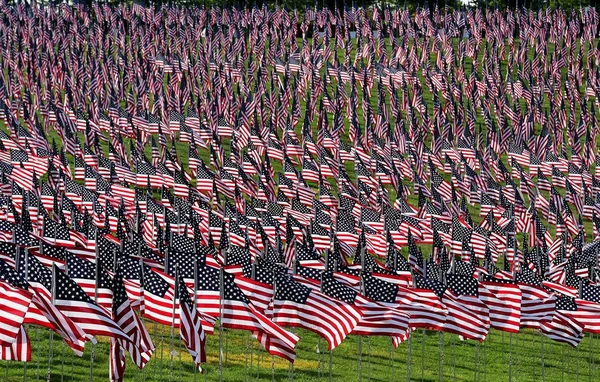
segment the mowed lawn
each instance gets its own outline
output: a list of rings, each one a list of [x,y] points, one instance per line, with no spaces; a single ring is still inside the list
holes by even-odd
[[[600,357],[595,350],[600,347],[600,339],[587,334],[577,349],[554,342],[531,330],[523,330],[517,335],[491,330],[485,343],[463,342],[456,335],[417,330],[410,340],[393,349],[389,338],[349,336],[331,355],[331,380],[348,382],[357,381],[400,381],[404,380],[441,381],[453,380],[474,381],[600,381]],[[264,351],[248,332],[225,330],[223,336],[223,359],[222,380],[227,381],[282,381],[292,379],[298,381],[327,381],[330,377],[330,355],[326,348],[326,343],[315,334],[304,330],[295,330],[301,339],[298,344],[296,361],[293,367],[279,359],[274,359]],[[0,381],[45,381],[49,375],[50,381],[108,381],[108,340],[102,337],[95,348],[95,359],[91,365],[92,344],[88,344],[83,358],[76,358],[56,334],[51,343],[48,331],[38,327],[27,327],[32,345],[32,361],[28,364],[0,361]],[[203,366],[204,374],[194,373],[194,366],[176,331],[148,322],[147,327],[157,348],[156,352],[144,370],[137,370],[128,359],[126,381],[216,381],[220,380],[219,365],[219,330],[207,339],[208,362]],[[177,149],[182,166],[187,166],[188,145],[179,143]],[[432,96],[424,86],[424,96],[431,112]],[[478,209],[470,206],[474,222],[479,222]],[[585,220],[586,235],[591,238],[591,224]],[[200,150],[200,155],[208,164],[208,150]],[[354,167],[347,163],[346,170],[354,179]],[[60,146],[58,135],[51,131],[49,138],[55,138]],[[410,195],[409,202],[416,206],[416,196]],[[275,171],[281,171],[280,163],[274,162]],[[227,156],[229,140],[224,139]],[[372,106],[376,109],[377,99],[373,97]],[[150,154],[150,146],[146,145],[146,153]],[[362,122],[362,110],[357,111]],[[390,189],[390,198],[396,197]],[[554,226],[548,229],[554,235]],[[67,156],[72,166],[72,156]],[[484,128],[479,116],[478,123]],[[359,103],[362,93],[359,89]]]
[[[472,341],[461,341],[456,335],[417,330],[410,340],[393,349],[389,338],[350,336],[332,352],[331,381],[445,381],[449,380],[472,381],[597,381],[600,377],[600,355],[596,350],[600,345],[600,339],[588,334],[577,349],[551,341],[535,331],[525,330],[513,335],[492,330],[486,341],[480,344]],[[329,354],[324,340],[305,330],[296,330],[301,337],[297,349],[297,358],[292,370],[289,364],[266,353],[248,332],[225,330],[223,334],[223,368],[222,377],[224,381],[312,381],[329,381]],[[144,370],[139,370],[128,362],[125,379],[129,381],[219,381],[219,330],[207,339],[208,364],[203,365],[204,374],[194,374],[193,364],[176,331],[171,339],[171,329],[148,322],[147,327],[157,347],[156,352]],[[48,331],[32,326],[28,331],[32,345],[32,360],[25,368],[23,363],[0,361],[0,379],[6,381],[46,381],[50,354],[52,354],[50,381],[90,381],[90,357],[93,346],[88,342],[84,356],[78,359],[55,335],[51,350]],[[102,337],[96,347],[92,370],[93,381],[108,381],[108,341]],[[359,367],[359,348],[362,348],[362,374]]]

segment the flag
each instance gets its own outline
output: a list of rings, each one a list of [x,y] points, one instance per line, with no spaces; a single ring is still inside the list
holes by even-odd
[[[321,292],[325,295],[347,303],[353,305],[359,309],[363,314],[357,326],[353,329],[352,334],[359,335],[365,335],[388,336],[394,338],[396,345],[409,337],[409,322],[410,318],[409,314],[398,309],[384,305],[368,299],[349,286],[335,279],[333,273],[329,272],[324,272],[321,281]]]
[[[359,309],[345,302],[335,300],[298,282],[286,275],[277,274],[275,278],[275,293],[273,303],[273,322],[286,326],[297,326],[314,332],[328,341],[328,350],[332,350],[341,344],[345,337],[351,333],[361,320],[362,313]]]
[[[148,332],[144,326],[142,319],[136,315],[128,298],[122,273],[119,268],[112,281],[112,293],[113,297],[112,310],[112,318],[117,325],[130,337],[129,341],[115,338],[116,343],[111,342],[111,346],[119,346],[128,350],[135,365],[139,368],[143,368],[150,358],[155,348]],[[115,356],[123,353],[113,349]],[[123,358],[122,364],[126,363]]]
[[[56,265],[53,265],[53,291],[55,299],[54,303],[57,308],[74,322],[80,326],[83,331],[87,334],[95,336],[105,336],[126,341],[132,341],[129,337],[111,318],[109,313],[95,303],[77,283],[60,271]]]
[[[296,335],[285,330],[256,308],[235,283],[232,275],[224,271],[198,264],[198,306],[200,310],[207,306],[206,314],[210,314],[208,309],[218,316],[223,319],[222,326],[230,328],[251,331],[253,335],[270,354],[283,358],[291,362],[295,360],[295,345],[299,339]],[[223,293],[221,298],[219,290]],[[210,297],[206,297],[207,293]]]
[[[7,361],[14,361],[29,362],[31,359],[31,347],[29,338],[27,333],[24,327],[20,325],[20,327],[14,342],[10,344],[0,344],[0,359]]]
[[[520,289],[513,280],[506,280],[497,278],[483,274],[481,274],[478,286],[478,294],[481,301],[489,307],[490,326],[495,329],[513,333],[518,333],[520,326],[521,304],[522,294]]]
[[[42,265],[40,261],[34,256],[29,256],[27,251],[24,256],[18,255],[16,259],[16,271],[18,274],[18,279],[22,281],[26,280],[32,295],[32,302],[25,317],[25,323],[47,327],[57,332],[75,353],[80,358],[83,354],[85,343],[88,339],[86,333],[76,324],[59,310],[52,301],[53,297],[52,292],[52,271]],[[0,263],[4,269],[13,270],[5,263]]]
[[[473,339],[482,342],[486,337],[490,327],[489,309],[478,297],[478,281],[471,276],[449,274],[446,275],[447,287],[442,298],[442,302],[448,307],[448,314],[444,329],[446,331],[457,334],[463,338],[468,339]]]
[[[176,280],[177,286],[176,299],[179,303],[180,336],[189,352],[197,367],[200,368],[201,363],[206,362],[205,343],[206,339],[201,320],[195,303],[191,300],[187,288],[181,279]]]
[[[15,273],[10,271],[10,269],[6,263],[0,260],[2,266],[0,268],[0,310],[2,313],[0,316],[0,345],[9,346],[19,340],[18,336],[27,313],[32,299],[32,294],[28,291],[26,283],[19,283]],[[14,286],[12,283],[18,284],[22,287]]]

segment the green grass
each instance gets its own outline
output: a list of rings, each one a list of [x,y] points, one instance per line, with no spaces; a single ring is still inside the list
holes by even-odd
[[[411,339],[392,351],[389,338],[362,338],[362,379],[377,381],[404,380],[450,380],[507,381],[510,373],[513,381],[535,381],[543,379],[547,381],[595,381],[600,379],[600,356],[594,352],[600,343],[588,335],[576,349],[543,338],[541,334],[527,329],[512,337],[492,329],[485,343],[461,342],[456,335],[418,330]],[[85,355],[78,359],[55,335],[51,350],[48,331],[37,327],[28,327],[32,348],[32,359],[25,370],[21,362],[0,362],[0,379],[5,381],[46,380],[49,363],[48,354],[53,354],[50,370],[50,381],[89,381],[91,344],[87,345]],[[224,350],[223,381],[256,380],[287,380],[291,375],[290,365],[279,359],[273,360],[247,332],[227,330],[223,340],[226,345]],[[156,353],[143,371],[138,371],[127,357],[126,380],[147,381],[194,381],[194,366],[177,333],[171,342],[170,328],[146,323],[157,349]],[[293,369],[293,380],[304,381],[327,380],[329,375],[329,354],[325,351],[318,355],[316,348],[326,349],[326,342],[313,333],[303,330],[296,330],[300,338],[297,348],[297,359]],[[359,337],[350,335],[332,354],[332,380],[349,382],[361,380],[358,365]],[[208,360],[204,375],[197,375],[198,380],[219,381],[219,336],[217,332],[207,339]],[[108,380],[108,342],[102,338],[96,348],[92,372],[93,380]],[[179,143],[175,146],[182,166],[187,167],[188,145]],[[423,86],[424,99],[431,114],[434,96]],[[475,224],[480,222],[479,209],[469,206]],[[377,92],[373,90],[373,96],[370,100],[373,112],[377,112]],[[355,179],[354,168],[351,163],[346,163],[346,169],[351,178]],[[55,138],[60,146],[60,140],[55,131],[48,131],[48,139]],[[585,219],[586,234],[591,237],[591,223]],[[467,59],[465,65],[467,78],[471,69],[471,60]],[[201,157],[208,163],[208,150],[200,150]],[[506,62],[501,62],[501,78],[506,75]],[[481,48],[478,67],[481,72],[484,52]],[[362,106],[362,89],[358,86],[358,104]],[[567,112],[574,112],[579,119],[579,104]],[[409,203],[417,205],[416,195],[410,195]],[[281,164],[272,161],[276,172],[281,171]],[[363,123],[362,107],[358,109],[358,120]],[[312,122],[313,132],[316,137],[316,117]],[[229,139],[223,139],[228,156]],[[171,361],[172,343],[177,353]],[[302,117],[296,129],[298,134],[303,123]],[[395,200],[395,193],[390,189],[390,199]],[[125,139],[125,146],[129,152],[129,139]],[[478,114],[478,124],[483,127],[483,122]],[[549,100],[544,98],[544,107],[548,107]],[[146,154],[150,155],[150,146],[146,145]],[[531,48],[528,56],[532,59],[534,52]],[[342,138],[348,144],[348,137],[345,133]],[[555,47],[550,43],[548,55]],[[300,98],[302,111],[306,105]],[[350,123],[345,119],[345,131]],[[430,137],[426,137],[426,144],[430,145]],[[331,126],[333,117],[330,113],[329,122]],[[74,158],[68,155],[71,166]],[[540,132],[540,126],[536,125],[536,133]],[[553,235],[555,227],[548,227]],[[337,50],[338,56],[344,55],[342,51]],[[109,151],[103,145],[104,155]],[[441,105],[445,107],[445,101],[440,99]],[[356,51],[354,46],[351,62]],[[507,163],[505,154],[501,159]],[[345,91],[351,92],[348,84]],[[419,79],[424,83],[420,72]],[[563,69],[563,81],[566,76]]]
[[[381,381],[406,380],[443,381],[447,380],[482,381],[508,381],[510,371],[513,381],[531,381],[542,380],[542,372],[546,381],[596,381],[600,376],[600,354],[594,351],[600,344],[599,339],[586,336],[577,349],[551,341],[530,329],[512,335],[492,330],[484,343],[460,341],[456,335],[419,330],[414,332],[411,341],[407,341],[392,351],[389,339],[380,337],[362,337],[362,380]],[[329,354],[326,349],[326,342],[307,330],[297,330],[301,338],[297,347],[297,358],[292,371],[287,363],[266,353],[248,332],[226,330],[224,334],[224,346],[223,381],[285,381],[292,374],[295,381],[327,381],[329,377]],[[126,381],[194,381],[194,369],[192,361],[176,332],[174,340],[176,355],[173,361],[173,375],[171,380],[171,337],[169,328],[147,323],[147,327],[158,349],[143,370],[137,370],[127,355]],[[11,362],[0,362],[0,379],[7,381],[23,381],[46,380],[47,375],[49,347],[48,330],[33,327],[28,330],[32,346],[32,360],[24,370],[23,363]],[[50,381],[89,381],[91,346],[88,342],[83,358],[78,358],[54,336]],[[359,336],[349,336],[332,354],[332,380],[350,382],[361,380],[358,369]],[[196,375],[197,380],[218,381],[219,330],[207,340],[208,363],[203,365],[204,375]],[[102,338],[96,347],[93,369],[93,380],[108,381],[108,342]],[[317,352],[317,345],[321,350],[321,356]]]

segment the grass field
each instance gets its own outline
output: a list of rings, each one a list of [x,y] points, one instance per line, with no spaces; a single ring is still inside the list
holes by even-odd
[[[359,336],[349,336],[332,354],[332,380],[348,382],[359,381],[399,381],[403,380],[442,381],[450,380],[471,381],[597,381],[600,376],[600,355],[595,351],[600,344],[600,339],[587,336],[577,349],[545,339],[538,333],[528,330],[512,335],[492,330],[485,343],[463,342],[455,335],[417,330],[411,339],[392,351],[388,338],[362,337],[362,375],[359,371],[358,362]],[[297,359],[291,372],[288,364],[278,359],[273,360],[247,332],[224,330],[223,381],[283,381],[292,378],[296,381],[327,381],[329,377],[329,354],[324,340],[320,341],[315,334],[302,330],[297,331],[301,338],[297,348]],[[171,364],[171,330],[148,322],[147,327],[158,349],[144,370],[140,371],[128,362],[125,379],[131,381],[219,381],[219,336],[217,331],[207,341],[208,364],[203,366],[204,374],[194,374],[193,364],[176,332],[174,341],[176,354]],[[6,381],[46,381],[50,354],[48,332],[42,329],[33,327],[28,331],[32,344],[32,360],[25,369],[22,363],[0,362],[0,379]],[[87,345],[85,354],[81,359],[74,357],[68,347],[61,344],[56,335],[53,342],[50,381],[89,381],[91,344]],[[93,366],[93,380],[108,381],[108,342],[101,339],[96,348],[96,357]],[[320,346],[321,354],[316,353]]]
[[[538,333],[527,330],[513,336],[492,330],[484,343],[462,342],[454,335],[418,330],[410,340],[393,349],[388,338],[361,338],[350,336],[331,354],[332,364],[324,340],[319,341],[318,336],[305,330],[296,330],[301,339],[297,347],[297,359],[292,371],[287,363],[269,356],[247,332],[226,330],[224,334],[224,360],[222,376],[225,381],[253,381],[286,380],[309,381],[328,380],[331,365],[331,380],[349,382],[362,380],[383,381],[403,380],[442,381],[446,380],[483,381],[600,381],[600,357],[595,350],[600,346],[598,338],[586,336],[577,349],[548,340]],[[95,349],[95,361],[90,368],[91,343],[87,345],[86,352],[81,359],[73,356],[71,351],[55,336],[51,347],[48,331],[32,326],[28,330],[32,345],[32,361],[26,365],[15,362],[0,362],[0,380],[11,381],[47,380],[47,369],[50,365],[49,381],[84,381],[91,380],[108,381],[108,342],[102,338]],[[204,366],[204,374],[194,374],[193,364],[176,331],[173,342],[170,328],[147,322],[147,327],[158,349],[144,371],[136,370],[129,361],[125,380],[146,381],[219,381],[219,332],[207,339],[208,364]],[[176,148],[183,168],[187,165],[188,145],[179,143]],[[423,87],[425,100],[431,112],[432,95]],[[470,206],[471,214],[475,222],[481,221],[478,209]],[[586,235],[591,238],[591,223],[585,220]],[[354,179],[354,168],[349,162],[345,168]],[[200,155],[208,163],[208,150],[201,150]],[[362,368],[358,367],[359,348],[362,349]],[[370,101],[375,111],[378,101],[374,96]],[[409,202],[416,206],[416,195],[410,195]],[[50,132],[49,139],[55,138],[60,145],[57,133]],[[280,163],[273,162],[276,172],[282,171]],[[504,62],[501,68],[502,77],[507,72]],[[470,72],[470,63],[467,59],[466,74]],[[359,119],[362,123],[362,110],[358,108]],[[395,193],[390,189],[390,197],[395,199]],[[362,93],[359,89],[359,105],[362,100]],[[554,236],[554,226],[548,229]],[[226,139],[222,142],[227,146],[230,140]],[[147,144],[146,155],[151,150]],[[108,147],[103,146],[106,155]],[[302,101],[301,110],[306,106]],[[478,115],[479,125],[483,124]]]

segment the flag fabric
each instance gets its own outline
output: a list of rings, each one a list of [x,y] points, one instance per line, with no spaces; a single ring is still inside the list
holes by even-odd
[[[118,270],[113,279],[112,293],[113,297],[112,312],[112,318],[117,325],[129,336],[130,341],[125,341],[122,339],[116,339],[116,343],[111,342],[111,347],[120,347],[128,350],[135,365],[141,369],[150,359],[151,355],[154,350],[154,346],[148,332],[144,326],[142,321],[135,313],[128,298],[121,271]],[[124,358],[123,353],[114,348],[111,352],[111,356]],[[120,360],[114,359],[115,365],[125,364],[125,360]],[[118,366],[115,370],[116,375],[121,374],[118,370],[122,367]]]
[[[319,292],[311,289],[287,276],[276,274],[275,279],[275,293],[273,303],[273,322],[286,326],[298,326],[314,332],[327,340],[329,351],[340,345],[346,336],[350,334],[360,321],[362,313],[359,309],[345,302],[331,299]]]
[[[118,339],[125,341],[131,341],[130,337],[112,320],[109,313],[94,302],[78,284],[53,265],[53,291],[55,299],[54,304],[59,310],[74,322],[79,325],[85,333],[94,336],[105,336]]]
[[[521,305],[522,293],[520,289],[513,280],[505,280],[482,274],[478,287],[478,294],[481,301],[489,308],[490,326],[495,329],[513,333],[518,333],[520,326]]]
[[[176,298],[179,302],[179,306],[180,336],[193,360],[197,367],[200,368],[201,363],[206,362],[205,344],[206,338],[198,311],[196,306],[192,300],[185,284],[179,279],[177,279],[177,291]]]
[[[5,345],[9,345],[14,343],[19,339],[18,335],[25,320],[32,299],[32,295],[26,288],[26,284],[20,283],[22,287],[14,286],[11,283],[19,283],[13,271],[12,273],[3,261],[2,267],[0,267],[0,308],[3,312],[0,321],[1,326],[0,331],[0,344]]]

